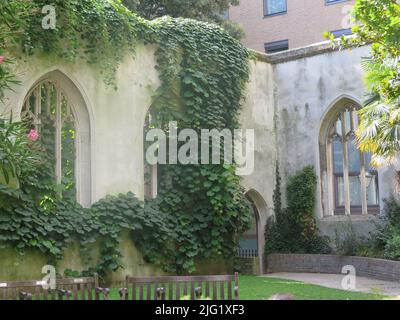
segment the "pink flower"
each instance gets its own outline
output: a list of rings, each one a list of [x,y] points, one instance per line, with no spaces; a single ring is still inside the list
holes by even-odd
[[[6,58],[3,56],[0,56],[0,63],[1,65],[2,61],[3,63]]]
[[[35,129],[31,129],[27,137],[28,137],[28,139],[34,142],[36,142],[39,138],[39,134],[37,130]]]

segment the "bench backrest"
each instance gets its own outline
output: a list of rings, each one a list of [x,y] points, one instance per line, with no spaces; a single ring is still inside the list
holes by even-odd
[[[77,278],[56,278],[56,289],[45,288],[46,283],[42,281],[22,281],[4,282],[0,281],[0,300],[99,300],[101,295],[103,295],[104,299],[108,299],[109,289],[99,288],[97,274],[93,277]]]
[[[238,273],[234,275],[206,276],[170,276],[148,277],[126,277],[126,288],[120,289],[120,295],[122,300],[180,300],[187,297],[191,300],[209,299],[214,300],[238,300]]]

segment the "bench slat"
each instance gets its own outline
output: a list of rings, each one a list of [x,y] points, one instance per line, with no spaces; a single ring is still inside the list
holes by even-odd
[[[212,283],[213,287],[213,300],[218,300],[217,293],[217,283],[215,282]]]
[[[169,276],[147,277],[128,277],[127,280],[130,283],[134,283],[132,282],[139,283],[153,283],[158,282],[162,283],[169,282],[177,282],[200,281],[208,281],[212,282],[219,281],[234,281],[234,276],[230,275],[221,275],[219,276]]]
[[[195,286],[195,282],[193,281],[191,281],[190,286],[190,296],[191,300],[194,300],[195,298],[194,292]]]
[[[137,288],[135,282],[132,286],[132,300],[137,300],[136,296],[137,297],[136,289],[137,291]]]
[[[176,299],[174,300],[180,300],[180,282],[176,282]]]
[[[227,300],[238,299],[238,275],[199,276],[167,276],[145,277],[126,277],[126,288],[132,287],[132,299],[137,301],[137,285],[139,288],[139,300],[147,299],[148,300],[154,299],[173,300],[179,300],[183,297],[188,297],[192,300],[204,298],[211,298],[214,300]]]
[[[210,297],[210,285],[209,281],[206,281],[206,297]]]
[[[147,287],[146,294],[147,300],[151,300],[151,283],[147,283]]]
[[[88,299],[89,301],[93,300],[93,285],[90,283],[88,283],[87,286]]]
[[[142,284],[140,284],[139,291],[139,300],[142,300],[140,301],[144,300],[144,294],[143,289],[144,291],[144,285]]]
[[[228,282],[228,289],[227,287],[228,293],[228,300],[231,301],[232,301],[232,293],[233,289],[232,286],[232,282]]]
[[[186,297],[188,294],[188,283],[186,282],[184,282],[183,295]]]
[[[34,292],[34,297],[33,299],[37,300],[41,300],[41,288],[37,287],[35,287]]]
[[[173,283],[169,283],[168,285],[169,289],[168,300],[174,300],[173,295]]]
[[[224,282],[220,282],[220,296],[221,300],[225,300],[225,296],[224,289],[225,285],[224,287]]]

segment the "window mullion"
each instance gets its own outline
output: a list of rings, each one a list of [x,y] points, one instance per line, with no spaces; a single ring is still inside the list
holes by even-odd
[[[49,118],[51,114],[51,94],[50,89],[51,91],[51,87],[50,83],[46,83],[46,113]]]
[[[368,214],[368,210],[367,191],[366,172],[365,156],[361,151],[360,153],[360,161],[361,163],[360,176],[362,204],[362,212],[363,216]]]
[[[56,119],[55,123],[56,135],[55,147],[56,165],[56,181],[58,185],[61,185],[62,179],[62,164],[61,166],[62,158],[61,141],[62,119],[62,114],[61,110],[62,98],[61,88],[59,83],[57,83],[57,91],[56,114]]]
[[[156,165],[152,165],[151,170],[152,171],[151,174],[152,174],[151,185],[152,190],[151,193],[152,198],[154,199],[157,197],[158,189],[158,168],[157,163]]]
[[[39,85],[36,89],[34,94],[35,98],[34,113],[35,118],[34,119],[34,125],[37,130],[38,130],[41,123],[40,119],[41,109],[41,85]]]
[[[350,216],[351,212],[350,188],[349,171],[349,164],[348,145],[348,141],[346,129],[347,126],[345,112],[341,112],[342,128],[343,150],[343,174],[344,190],[345,210],[345,214]]]

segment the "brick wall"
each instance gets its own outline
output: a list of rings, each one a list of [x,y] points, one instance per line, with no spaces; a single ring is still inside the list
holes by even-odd
[[[324,31],[332,31],[347,28],[346,23],[346,10],[354,4],[353,0],[344,1],[334,4],[326,5],[325,0],[287,0],[287,13],[279,15],[264,17],[264,0],[241,0],[239,6],[233,7],[229,10],[229,19],[242,25],[246,33],[246,37],[243,41],[244,45],[252,49],[260,51],[264,51],[264,43],[289,39],[289,49],[305,46],[314,43],[326,40],[323,36]]]
[[[355,267],[357,276],[366,277],[389,281],[400,281],[400,262],[387,260],[359,257],[353,257],[330,255],[313,255],[291,254],[272,254],[267,257],[267,273],[282,272],[305,273],[315,273],[338,274],[342,274],[342,268],[347,265],[351,265]]]

